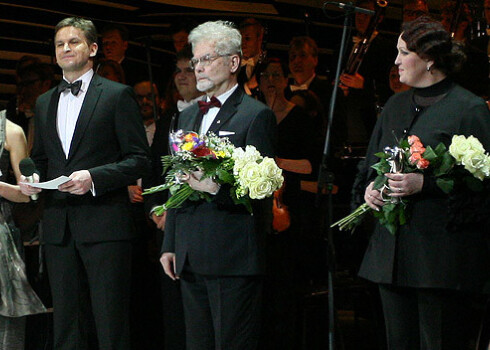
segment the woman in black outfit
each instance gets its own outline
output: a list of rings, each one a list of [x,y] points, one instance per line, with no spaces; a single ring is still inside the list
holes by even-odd
[[[300,202],[301,179],[314,171],[314,167],[318,164],[318,157],[321,153],[321,148],[317,146],[318,137],[316,136],[321,130],[321,121],[310,116],[302,108],[287,100],[284,95],[284,90],[287,86],[287,66],[278,59],[271,58],[257,67],[256,72],[260,90],[264,97],[267,104],[273,111],[276,117],[278,134],[278,142],[276,152],[276,162],[283,171],[285,182],[282,196],[284,204],[288,206],[291,219],[291,226],[286,230],[267,237],[267,258],[268,274],[264,289],[264,315],[262,349],[295,349],[295,330],[297,318],[298,270],[298,258],[299,252],[303,246],[303,239],[300,234],[301,223]]]
[[[439,190],[429,170],[424,173],[386,174],[393,196],[409,199],[412,204],[410,221],[401,227],[396,235],[392,235],[383,227],[377,224],[366,252],[359,275],[379,285],[386,326],[389,349],[401,350],[406,349],[466,349],[475,337],[481,317],[480,312],[473,307],[483,292],[485,283],[490,280],[490,260],[488,227],[490,215],[488,190],[482,193],[470,193],[468,189],[460,188],[449,196]],[[490,152],[490,113],[483,100],[452,82],[448,77],[463,61],[464,56],[459,45],[453,42],[440,23],[426,17],[404,24],[397,44],[398,54],[395,62],[399,69],[401,82],[413,88],[395,95],[387,103],[371,137],[366,160],[366,187],[364,199],[372,209],[378,209],[384,204],[379,191],[373,189],[373,180],[377,174],[369,167],[379,160],[373,154],[396,144],[395,137],[400,139],[409,135],[417,135],[424,145],[437,146],[441,141],[448,147],[453,135],[475,136],[481,141],[486,150]]]

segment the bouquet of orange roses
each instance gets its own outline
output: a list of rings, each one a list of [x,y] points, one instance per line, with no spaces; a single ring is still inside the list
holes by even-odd
[[[383,152],[375,154],[381,160],[372,166],[377,172],[373,187],[381,192],[383,196],[389,194],[391,190],[388,185],[388,178],[383,174],[399,172],[406,173],[423,172],[429,169],[436,178],[436,184],[444,193],[448,194],[452,192],[457,182],[463,184],[469,189],[476,192],[483,190],[483,180],[490,178],[490,157],[478,139],[472,136],[467,137],[460,135],[453,136],[449,150],[443,143],[439,143],[436,148],[425,147],[417,136],[413,135],[400,141],[399,145],[392,147],[386,147]],[[360,223],[366,214],[370,212],[379,220],[380,224],[386,227],[391,234],[396,234],[400,225],[404,225],[408,219],[408,211],[409,199],[392,198],[388,196],[384,197],[385,203],[379,212],[375,211],[365,203],[358,207],[354,212],[333,224],[332,227],[338,226],[340,230],[354,230]]]

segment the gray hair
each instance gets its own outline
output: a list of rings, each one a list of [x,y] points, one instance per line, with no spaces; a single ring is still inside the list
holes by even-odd
[[[241,44],[242,37],[239,31],[237,30],[232,22],[224,21],[217,21],[213,22],[207,22],[198,26],[191,31],[188,38],[189,43],[194,47],[201,42],[209,42],[210,44],[214,44],[216,54],[222,55],[231,54],[237,54],[242,55]]]

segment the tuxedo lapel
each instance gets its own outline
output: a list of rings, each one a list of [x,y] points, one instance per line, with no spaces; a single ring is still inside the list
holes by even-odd
[[[79,114],[75,128],[74,133],[70,147],[70,153],[69,151],[68,161],[72,158],[78,147],[81,140],[90,121],[94,114],[94,111],[101,93],[102,91],[101,85],[102,83],[99,77],[95,73],[90,83]]]
[[[217,132],[237,111],[237,107],[241,102],[245,93],[241,87],[238,87],[226,101],[222,107],[213,121],[208,131],[211,131],[217,134]]]
[[[60,94],[57,88],[54,88],[52,92],[47,111],[47,126],[46,131],[49,135],[48,136],[56,145],[56,149],[59,154],[58,154],[62,159],[66,159],[63,149],[59,135],[57,131],[57,114]]]

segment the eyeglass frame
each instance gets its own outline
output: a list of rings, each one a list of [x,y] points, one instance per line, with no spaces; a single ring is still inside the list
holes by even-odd
[[[194,71],[200,62],[204,67],[208,66],[214,61],[219,58],[227,56],[231,56],[234,55],[229,53],[227,54],[218,54],[214,55],[208,54],[202,56],[198,58],[191,58],[189,61],[189,65]]]

